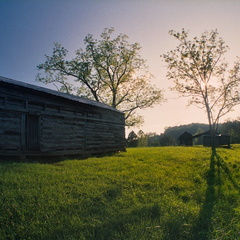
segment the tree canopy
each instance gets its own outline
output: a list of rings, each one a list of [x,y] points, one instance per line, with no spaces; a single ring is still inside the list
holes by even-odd
[[[68,52],[60,43],[55,43],[52,56],[46,56],[46,61],[37,66],[39,70],[43,70],[44,74],[38,73],[36,79],[47,84],[52,83],[61,91],[95,100],[109,105],[124,112],[127,126],[135,126],[143,123],[143,118],[137,114],[137,109],[143,109],[151,107],[155,104],[160,103],[163,99],[163,91],[152,85],[150,81],[153,76],[148,72],[148,68],[145,61],[140,55],[141,46],[137,43],[132,44],[128,42],[128,36],[124,34],[120,34],[113,39],[114,28],[106,28],[101,35],[101,40],[94,39],[92,34],[87,35],[84,40],[85,48],[76,50],[75,57],[71,60],[65,60]]]
[[[178,92],[182,96],[189,98],[189,104],[193,104],[200,108],[204,108],[206,111],[210,130],[216,131],[220,118],[230,112],[236,105],[240,103],[240,62],[238,58],[233,67],[229,69],[229,65],[224,58],[224,54],[228,51],[228,47],[220,36],[217,30],[202,33],[200,37],[194,37],[193,39],[189,39],[189,32],[182,29],[182,32],[176,32],[172,30],[169,32],[171,36],[178,40],[179,44],[175,49],[162,55],[163,58],[167,64],[168,71],[167,74],[168,79],[174,80],[174,87],[171,89]]]

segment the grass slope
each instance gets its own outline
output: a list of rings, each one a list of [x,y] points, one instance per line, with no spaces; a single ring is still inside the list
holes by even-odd
[[[52,164],[5,162],[0,162],[0,239],[54,239],[107,240],[133,240],[168,239],[172,240],[203,239],[240,239],[240,158],[240,145],[235,145],[233,149],[218,149],[216,154],[212,154],[210,148],[196,147],[166,147],[127,149],[127,153],[120,153],[113,156],[83,160],[67,160]]]

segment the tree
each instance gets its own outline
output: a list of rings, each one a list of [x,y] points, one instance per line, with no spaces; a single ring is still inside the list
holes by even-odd
[[[221,132],[221,133],[225,134],[230,135],[231,139],[231,143],[240,143],[240,118],[236,119],[238,120],[231,121],[229,120],[221,124],[219,128],[220,128]]]
[[[36,79],[47,84],[52,83],[61,91],[95,100],[104,103],[124,112],[127,126],[134,126],[143,122],[143,118],[137,114],[136,109],[143,109],[151,107],[155,104],[160,103],[163,99],[162,90],[158,89],[149,82],[152,76],[148,71],[148,67],[146,65],[146,61],[141,58],[140,53],[141,46],[137,43],[129,44],[127,35],[121,34],[115,38],[111,37],[115,29],[111,28],[106,28],[101,35],[101,40],[95,40],[91,34],[87,35],[84,40],[85,50],[80,49],[75,52],[76,56],[71,60],[65,60],[68,51],[58,43],[55,43],[52,56],[46,56],[46,61],[42,64],[38,65],[37,68],[44,71],[44,77],[39,72]]]
[[[177,141],[174,137],[170,136],[168,136],[168,135],[164,133],[165,134],[161,134],[159,138],[159,145],[162,146],[172,146],[177,145]]]
[[[183,29],[180,33],[173,31],[169,31],[170,35],[174,37],[179,41],[179,45],[173,50],[162,55],[163,58],[167,64],[168,70],[167,75],[168,79],[173,79],[175,84],[172,90],[176,90],[180,95],[180,96],[189,97],[189,105],[193,104],[206,110],[209,127],[212,137],[212,145],[215,150],[215,133],[217,129],[220,118],[230,112],[236,105],[240,103],[240,79],[239,75],[240,71],[240,62],[238,58],[234,64],[233,68],[229,70],[229,65],[223,57],[229,48],[219,36],[217,30],[209,32],[205,31],[200,37],[196,37],[191,40],[188,37],[189,33]]]
[[[146,134],[148,138],[148,147],[155,147],[160,145],[159,141],[159,137],[160,137],[157,133],[153,132],[148,133]]]
[[[146,134],[141,130],[139,130],[137,134],[138,138],[138,142],[137,146],[140,147],[147,147],[148,145],[148,138],[147,134]]]
[[[137,147],[138,139],[138,138],[137,134],[133,131],[131,131],[128,136],[127,141],[127,146],[130,147]]]

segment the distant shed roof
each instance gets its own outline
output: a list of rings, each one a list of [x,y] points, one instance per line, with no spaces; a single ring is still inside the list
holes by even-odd
[[[107,109],[118,112],[122,112],[106,104],[81,97],[65,93],[50,89],[23,82],[0,76],[0,82],[6,83],[10,85],[14,85],[19,87],[27,89],[31,89],[35,91],[42,92],[55,96],[63,98],[69,100],[81,103],[90,105]]]
[[[211,135],[211,133],[209,129],[208,131],[206,131],[204,132],[193,136],[192,138],[197,138],[203,136]],[[214,134],[217,136],[221,135],[217,132]]]
[[[178,138],[178,139],[187,138],[191,138],[192,136],[192,134],[186,131],[185,132],[181,134]]]

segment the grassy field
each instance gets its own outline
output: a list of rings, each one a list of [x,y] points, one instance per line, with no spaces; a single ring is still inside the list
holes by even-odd
[[[7,162],[0,162],[0,239],[48,239],[111,240],[149,240],[154,239],[185,240],[189,239],[196,240],[207,239],[211,240],[240,239],[240,145],[234,145],[232,149],[218,149],[214,155],[209,148],[197,147],[164,147],[127,149],[127,152],[117,154],[112,156],[82,160],[66,160],[48,164],[33,162],[29,163]]]

